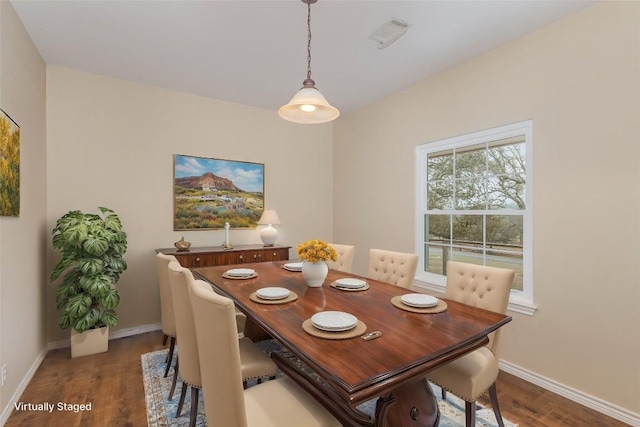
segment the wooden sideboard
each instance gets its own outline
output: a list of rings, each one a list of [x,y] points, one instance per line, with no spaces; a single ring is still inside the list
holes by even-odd
[[[180,251],[175,248],[168,248],[156,249],[156,253],[162,253],[166,255],[172,255],[176,257],[182,266],[187,268],[239,264],[246,263],[276,261],[289,259],[289,246],[285,246],[277,245],[266,247],[262,245],[237,245],[230,249],[225,249],[221,246],[203,247],[193,247],[186,251]]]

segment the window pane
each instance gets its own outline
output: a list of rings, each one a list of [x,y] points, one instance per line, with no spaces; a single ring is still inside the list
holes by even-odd
[[[483,254],[481,248],[465,247],[456,247],[451,251],[450,258],[452,260],[467,263],[479,265],[483,265]]]
[[[472,178],[474,179],[457,180],[455,183],[455,193],[456,209],[471,210],[482,210],[486,209],[486,193],[487,191],[485,178]]]
[[[515,270],[516,274],[512,285],[512,289],[523,291],[523,261],[522,254],[518,255],[501,253],[494,251],[487,251],[486,265],[494,267],[511,269]]]
[[[456,149],[455,164],[456,178],[470,178],[482,176],[486,175],[486,148],[485,144],[481,144],[462,148]]]
[[[522,142],[505,144],[498,141],[489,144],[488,155],[488,168],[490,173],[495,174],[525,174],[526,168],[525,160],[526,148],[525,150],[524,136],[522,136]]]
[[[431,153],[427,155],[427,178],[429,181],[450,179],[453,175],[453,150],[440,151],[442,152]]]
[[[453,223],[453,245],[472,245],[482,247],[483,245],[483,215],[457,215],[452,217]]]
[[[437,274],[446,274],[445,268],[449,253],[449,247],[436,245],[425,245],[425,259],[428,263],[426,267],[426,271]]]
[[[487,182],[488,204],[488,209],[525,209],[525,175],[500,175],[488,178]]]
[[[450,215],[425,215],[425,229],[428,230],[428,238],[429,242],[437,242],[447,244],[450,242]]]
[[[523,249],[523,216],[519,215],[486,215],[486,244],[487,248],[496,249],[502,251],[513,252],[521,254]]]
[[[428,184],[428,209],[439,209],[441,210],[453,208],[453,183],[450,181],[436,181]]]

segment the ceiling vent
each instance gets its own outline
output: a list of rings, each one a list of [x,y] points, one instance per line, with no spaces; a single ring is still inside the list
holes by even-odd
[[[374,40],[377,44],[377,49],[383,49],[391,45],[399,38],[406,33],[411,24],[407,23],[407,22],[397,18],[392,18],[375,31],[369,36],[369,39]]]

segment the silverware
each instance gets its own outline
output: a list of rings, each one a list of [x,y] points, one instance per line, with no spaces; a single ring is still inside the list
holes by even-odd
[[[362,335],[361,338],[366,341],[374,339],[379,337],[383,334],[382,333],[381,331],[373,331]]]

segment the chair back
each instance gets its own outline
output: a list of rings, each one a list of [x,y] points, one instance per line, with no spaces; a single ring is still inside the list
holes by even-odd
[[[371,249],[369,253],[368,274],[369,278],[409,289],[413,286],[418,260],[418,256],[412,253],[408,253],[396,252],[378,249]]]
[[[326,263],[330,269],[346,272],[350,273],[351,271],[354,258],[355,250],[355,246],[336,244],[330,243],[329,245],[334,248],[337,254],[337,261],[327,261]]]
[[[200,365],[198,355],[198,347],[196,338],[195,323],[190,298],[190,282],[194,281],[193,275],[189,269],[181,267],[178,262],[171,262],[168,267],[169,277],[173,299],[176,327],[179,340],[177,347],[179,360],[179,373],[184,383],[198,388],[201,387],[201,382]]]
[[[161,309],[161,324],[163,333],[168,336],[172,337],[176,337],[175,319],[171,291],[169,280],[168,266],[170,262],[179,262],[174,256],[157,253],[156,258],[160,295]]]
[[[515,274],[514,270],[493,267],[453,261],[447,261],[447,285],[444,297],[450,299],[495,312],[505,314],[507,310],[510,293]],[[499,347],[501,328],[489,335],[490,342],[487,346],[493,353],[495,357],[499,359]]]
[[[231,300],[215,293],[205,281],[195,280],[192,284],[191,298],[196,324],[199,357],[202,362],[201,369],[203,394],[207,424],[213,426],[228,426],[247,427],[247,421],[242,380],[239,344],[237,334],[234,305]]]

